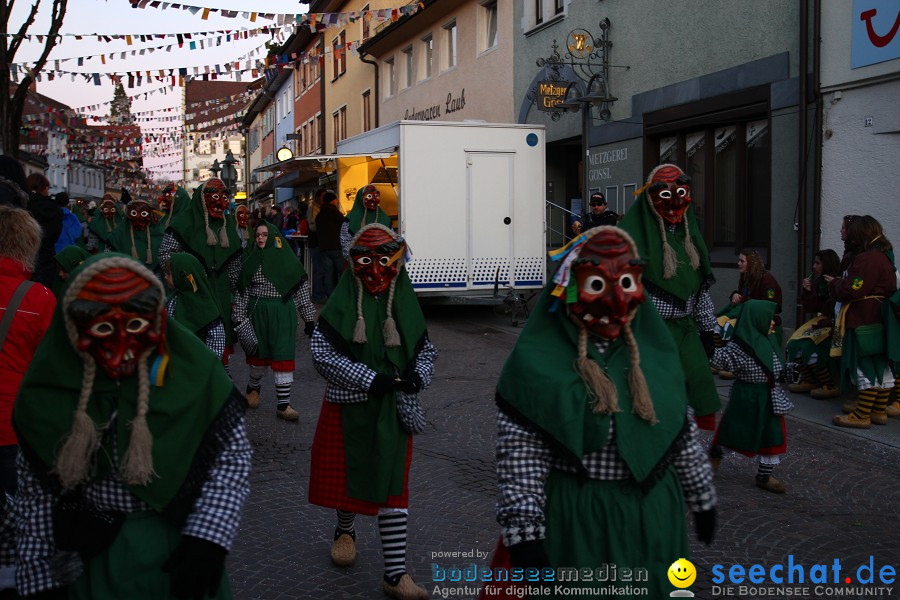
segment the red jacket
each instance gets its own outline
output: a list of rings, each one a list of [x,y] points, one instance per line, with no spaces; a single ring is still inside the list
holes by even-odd
[[[43,285],[33,284],[23,299],[12,322],[3,346],[0,350],[0,445],[17,445],[17,439],[12,429],[11,418],[13,406],[19,387],[38,345],[49,326],[56,303],[54,295]],[[31,275],[20,262],[0,256],[0,319],[5,315],[7,306],[19,284]]]

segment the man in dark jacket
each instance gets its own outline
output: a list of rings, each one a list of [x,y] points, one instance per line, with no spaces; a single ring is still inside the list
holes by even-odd
[[[337,195],[329,189],[323,196],[323,202],[316,218],[316,226],[318,234],[319,253],[322,266],[324,280],[323,291],[326,298],[331,294],[335,287],[344,265],[344,261],[340,241],[340,231],[344,218],[336,203]]]
[[[46,177],[37,173],[33,173],[26,178],[29,193],[28,210],[41,227],[42,233],[42,239],[32,280],[49,288],[53,286],[58,269],[54,259],[55,253],[55,244],[62,230],[63,214],[61,209],[54,199],[49,196],[50,184]]]
[[[585,218],[584,226],[585,230],[602,225],[608,225],[615,226],[618,222],[618,215],[615,211],[608,210],[608,206],[604,196],[601,192],[596,192],[590,196],[590,209]]]

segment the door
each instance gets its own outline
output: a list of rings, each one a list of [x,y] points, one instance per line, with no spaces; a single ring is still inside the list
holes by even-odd
[[[484,289],[493,287],[496,279],[502,287],[509,284],[510,273],[514,271],[511,228],[516,224],[513,212],[514,152],[467,152],[467,204],[468,226],[468,289]]]

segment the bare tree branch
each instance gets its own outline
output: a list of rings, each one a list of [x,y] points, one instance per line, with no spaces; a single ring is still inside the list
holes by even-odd
[[[9,56],[11,60],[14,57],[20,46],[25,36],[28,29],[34,22],[41,0],[37,0],[32,7],[29,15],[25,22],[21,26],[16,34],[12,38],[9,48]],[[11,14],[11,8],[7,15]]]

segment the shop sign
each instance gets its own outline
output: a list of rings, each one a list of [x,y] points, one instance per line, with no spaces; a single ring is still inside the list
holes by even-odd
[[[538,82],[537,87],[537,108],[542,111],[549,112],[554,112],[558,110],[556,107],[560,102],[564,101],[569,82],[567,81],[551,81],[547,80]]]

